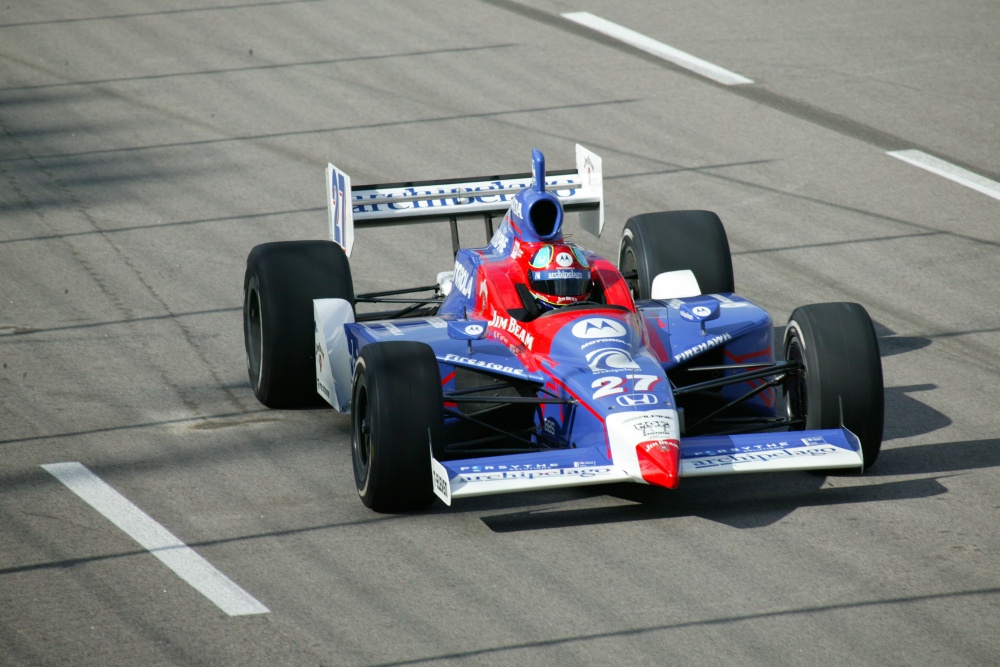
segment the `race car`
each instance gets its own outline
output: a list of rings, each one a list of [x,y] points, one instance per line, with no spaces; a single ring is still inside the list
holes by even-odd
[[[798,470],[862,470],[872,465],[880,451],[884,412],[881,362],[875,330],[865,308],[853,302],[803,305],[792,312],[776,355],[771,315],[735,291],[732,261],[725,229],[716,213],[698,210],[645,213],[626,220],[615,263],[567,240],[562,231],[566,215],[578,213],[581,228],[599,236],[605,223],[601,158],[577,145],[575,169],[546,172],[544,154],[533,150],[531,173],[357,186],[331,163],[326,171],[330,240],[278,242],[256,246],[249,254],[244,283],[244,333],[250,382],[257,399],[270,408],[291,408],[327,404],[351,417],[351,446],[356,489],[365,506],[380,512],[409,512],[471,496],[625,482],[675,488],[684,477]],[[356,227],[445,222],[451,225],[454,267],[438,274],[435,284],[356,295],[349,262]],[[458,220],[483,219],[487,244],[482,247],[461,247]]]

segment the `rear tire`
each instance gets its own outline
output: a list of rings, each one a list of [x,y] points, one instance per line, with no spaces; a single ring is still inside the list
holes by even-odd
[[[688,269],[694,273],[703,294],[730,293],[735,292],[731,254],[725,230],[719,217],[714,212],[693,210],[650,213],[634,216],[627,221],[623,231],[619,255],[619,269],[623,274],[636,273],[636,277],[627,279],[634,299],[649,299],[653,279],[660,273]]]
[[[404,512],[425,509],[434,501],[430,461],[432,443],[441,443],[443,428],[443,398],[438,363],[430,346],[421,342],[399,341],[370,343],[363,347],[356,363],[352,395],[352,459],[358,493],[364,505],[378,512]]]
[[[339,245],[328,241],[291,241],[262,244],[253,248],[248,256],[244,284],[244,335],[249,379],[255,395],[261,403],[272,408],[296,408],[326,405],[316,391],[315,348],[313,298],[342,298],[354,304],[353,284],[347,257]]]
[[[854,303],[824,303],[798,307],[791,315],[784,336],[785,359],[801,362],[803,368],[800,373],[792,375],[785,385],[786,404],[789,418],[801,418],[805,422],[797,428],[807,430],[840,428],[841,424],[858,437],[861,443],[865,470],[874,463],[880,451],[884,419],[883,377],[877,337],[869,315],[861,305]]]

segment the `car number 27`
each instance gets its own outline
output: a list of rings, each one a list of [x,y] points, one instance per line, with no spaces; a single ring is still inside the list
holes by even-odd
[[[652,387],[660,378],[654,375],[634,375],[629,378],[615,377],[605,377],[596,379],[592,384],[592,388],[596,390],[593,394],[592,399],[597,399],[625,392],[626,390],[625,384],[628,379],[632,380],[634,384],[633,391],[638,392],[649,391]]]

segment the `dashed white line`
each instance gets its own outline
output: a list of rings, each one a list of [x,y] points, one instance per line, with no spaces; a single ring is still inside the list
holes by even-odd
[[[249,594],[135,505],[77,461],[41,465],[46,470],[82,499],[126,533],[185,581],[205,596],[230,616],[268,613],[269,609]]]
[[[948,179],[994,198],[1000,200],[1000,183],[915,149],[909,150],[887,152],[888,155]]]
[[[640,49],[674,64],[724,85],[736,85],[753,84],[752,80],[697,57],[663,43],[630,29],[587,12],[571,12],[562,14],[564,18],[589,28]]]

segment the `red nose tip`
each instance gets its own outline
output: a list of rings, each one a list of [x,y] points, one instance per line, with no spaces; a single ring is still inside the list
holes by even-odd
[[[676,488],[679,482],[678,466],[679,462],[680,443],[674,439],[662,439],[640,443],[636,447],[638,460],[640,465],[640,471],[644,480],[651,484],[662,486],[668,488]]]

